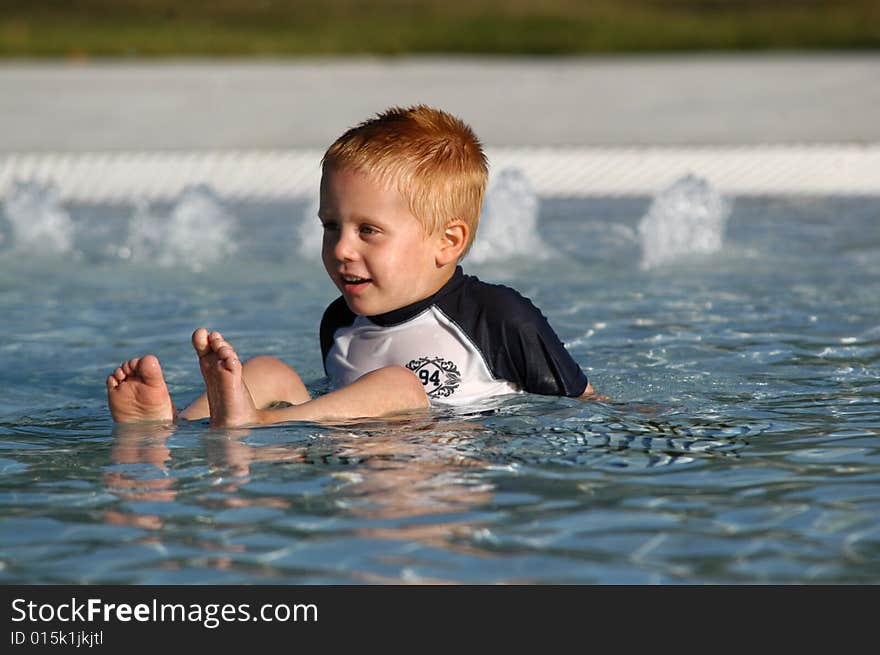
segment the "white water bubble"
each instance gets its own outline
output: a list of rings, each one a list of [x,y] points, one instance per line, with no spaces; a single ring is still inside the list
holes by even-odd
[[[183,190],[167,214],[159,212],[145,202],[138,202],[129,224],[129,234],[125,244],[119,247],[117,253],[119,257],[137,263],[149,263],[165,267],[186,266],[195,271],[199,271],[232,255],[237,251],[236,233],[239,223],[215,192],[206,185],[197,185]]]
[[[642,246],[642,269],[648,269],[663,264],[679,260],[690,255],[715,253],[721,249],[725,224],[730,213],[730,203],[704,179],[693,175],[687,175],[660,192],[654,199],[646,215],[642,217],[638,229]]]
[[[7,248],[11,248],[13,239],[13,226],[10,220],[6,216],[5,211],[0,211],[0,251],[1,251]]]
[[[318,218],[318,214],[320,202],[317,196],[312,201],[305,206],[297,232],[299,243],[298,250],[300,255],[306,258],[313,259],[319,259],[321,256],[321,251],[323,239],[323,229],[321,223]]]
[[[10,247],[36,254],[64,254],[72,251],[74,242],[74,224],[69,214],[62,206],[58,187],[51,183],[42,183],[34,181],[16,181],[4,200],[3,209],[4,220],[0,225],[0,247]]]
[[[527,256],[531,259],[548,259],[553,252],[540,237],[537,228],[539,208],[538,197],[526,175],[517,168],[505,168],[499,172],[487,192],[476,238],[467,258],[475,264],[501,260],[519,256]]]

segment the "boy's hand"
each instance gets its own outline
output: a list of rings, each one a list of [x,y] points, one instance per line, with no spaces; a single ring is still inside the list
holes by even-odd
[[[585,400],[603,402],[608,402],[612,400],[610,396],[608,396],[597,393],[590,383],[588,383],[583,393],[579,398],[581,400]]]

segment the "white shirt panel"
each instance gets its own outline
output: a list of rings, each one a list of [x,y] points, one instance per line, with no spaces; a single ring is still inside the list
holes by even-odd
[[[380,326],[359,315],[351,326],[338,329],[326,363],[328,373],[337,387],[349,385],[366,373],[386,366],[399,365],[412,369],[422,383],[432,405],[452,405],[469,404],[500,395],[518,392],[518,388],[508,381],[495,379],[491,374],[480,352],[455,323],[434,305],[400,325]]]

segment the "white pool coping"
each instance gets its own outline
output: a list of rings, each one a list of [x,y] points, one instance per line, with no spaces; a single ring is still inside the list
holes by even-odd
[[[79,63],[51,61],[0,61],[0,200],[17,180],[56,184],[64,201],[94,203],[172,199],[187,186],[204,183],[229,200],[272,201],[316,196],[321,152],[342,130],[391,105],[424,102],[447,109],[469,122],[487,145],[493,174],[511,166],[522,170],[541,197],[651,195],[687,173],[706,178],[715,187],[729,194],[880,195],[880,53],[792,53],[593,57],[392,57],[139,61],[113,60]]]
[[[493,175],[510,166],[521,170],[540,197],[651,196],[688,173],[704,178],[722,193],[737,195],[880,195],[880,143],[860,144],[757,145],[669,147],[512,147],[487,149]],[[256,150],[0,153],[0,199],[17,181],[56,185],[62,201],[80,203],[127,203],[139,200],[156,201],[173,199],[189,186],[204,184],[229,201],[272,202],[315,198],[320,176],[319,164],[322,153],[320,149],[290,149],[282,150]]]
[[[692,146],[880,142],[880,51],[861,52],[704,53],[566,57],[436,56],[245,59],[97,60],[81,62],[0,60],[0,153],[276,149],[325,147],[347,128],[392,105],[431,104],[450,111],[469,123],[488,147],[546,147]]]

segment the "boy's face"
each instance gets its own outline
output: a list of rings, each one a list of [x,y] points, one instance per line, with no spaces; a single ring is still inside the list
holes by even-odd
[[[325,268],[355,314],[369,316],[388,312],[424,299],[437,291],[452,274],[448,267],[440,267],[437,258],[441,235],[426,235],[420,222],[411,212],[407,201],[396,188],[390,188],[381,184],[371,176],[345,169],[329,167],[321,181],[319,217],[324,227],[322,257]]]

